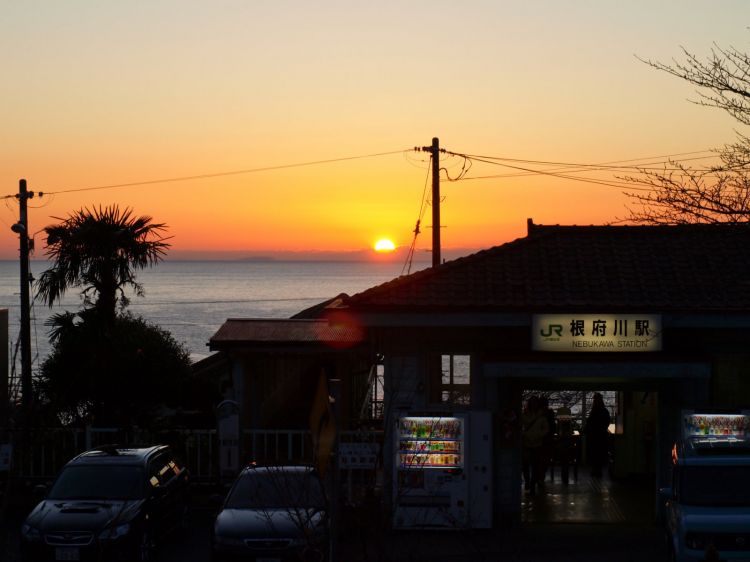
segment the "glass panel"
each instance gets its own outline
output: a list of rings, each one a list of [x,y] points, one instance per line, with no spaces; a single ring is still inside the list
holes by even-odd
[[[452,384],[452,380],[451,357],[453,356],[447,355],[441,355],[441,380],[443,385],[448,385]]]
[[[230,508],[322,508],[325,503],[325,496],[319,479],[312,472],[298,471],[286,471],[282,469],[272,469],[260,471],[248,471],[237,482],[231,492],[226,506]]]
[[[471,366],[470,355],[441,355],[441,402],[450,404],[465,405],[470,404],[470,398]]]
[[[470,355],[453,355],[453,379],[452,384],[470,384]]]
[[[102,465],[100,466],[71,466],[64,469],[50,491],[48,498],[53,500],[82,499],[132,499],[144,497],[144,477],[143,472],[139,467],[131,466]]]

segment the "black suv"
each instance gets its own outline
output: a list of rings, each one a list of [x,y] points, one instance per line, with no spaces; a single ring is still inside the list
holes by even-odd
[[[22,558],[27,561],[148,560],[152,558],[154,543],[165,533],[181,525],[186,515],[187,503],[188,471],[167,445],[132,448],[116,446],[100,447],[80,454],[65,465],[41,502],[33,509],[22,526]]]

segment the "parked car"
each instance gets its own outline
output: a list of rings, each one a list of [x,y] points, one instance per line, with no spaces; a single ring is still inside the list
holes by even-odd
[[[21,545],[22,559],[28,561],[151,560],[154,544],[167,533],[182,524],[187,512],[188,471],[167,445],[138,448],[111,446],[100,447],[80,454],[65,465],[45,495],[27,517],[21,529]]]
[[[212,552],[214,561],[241,560],[264,562],[313,561],[326,559],[329,537],[329,525],[325,490],[317,471],[308,466],[267,466],[263,467],[251,465],[242,470],[229,491],[214,524],[212,539]]]
[[[707,438],[703,439],[691,439],[673,447],[672,486],[661,490],[662,495],[666,498],[664,517],[671,560],[679,562],[695,562],[709,560],[733,561],[750,560],[750,454],[750,442],[744,440]]]

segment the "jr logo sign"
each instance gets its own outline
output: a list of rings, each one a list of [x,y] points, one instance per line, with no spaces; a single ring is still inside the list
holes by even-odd
[[[540,335],[545,338],[550,338],[554,334],[557,338],[562,337],[563,333],[563,326],[559,324],[548,324],[545,330],[543,327],[540,331]]]
[[[661,350],[661,317],[656,314],[596,314],[575,313],[566,314],[532,315],[532,349],[536,351],[567,352],[651,352]]]

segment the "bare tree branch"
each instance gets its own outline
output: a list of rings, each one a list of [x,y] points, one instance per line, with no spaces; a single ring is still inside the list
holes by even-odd
[[[627,207],[629,215],[627,221],[645,224],[675,224],[731,222],[750,222],[750,138],[737,131],[737,141],[716,150],[719,163],[707,170],[695,170],[679,162],[671,161],[660,171],[641,169],[639,174],[622,178],[647,189],[625,193],[634,205]],[[698,87],[699,99],[692,102],[699,105],[723,109],[742,125],[750,125],[750,55],[739,51],[735,47],[722,48],[715,44],[710,55],[704,61],[682,47],[685,60],[681,62],[674,60],[669,64],[637,57],[651,67],[682,79]]]

